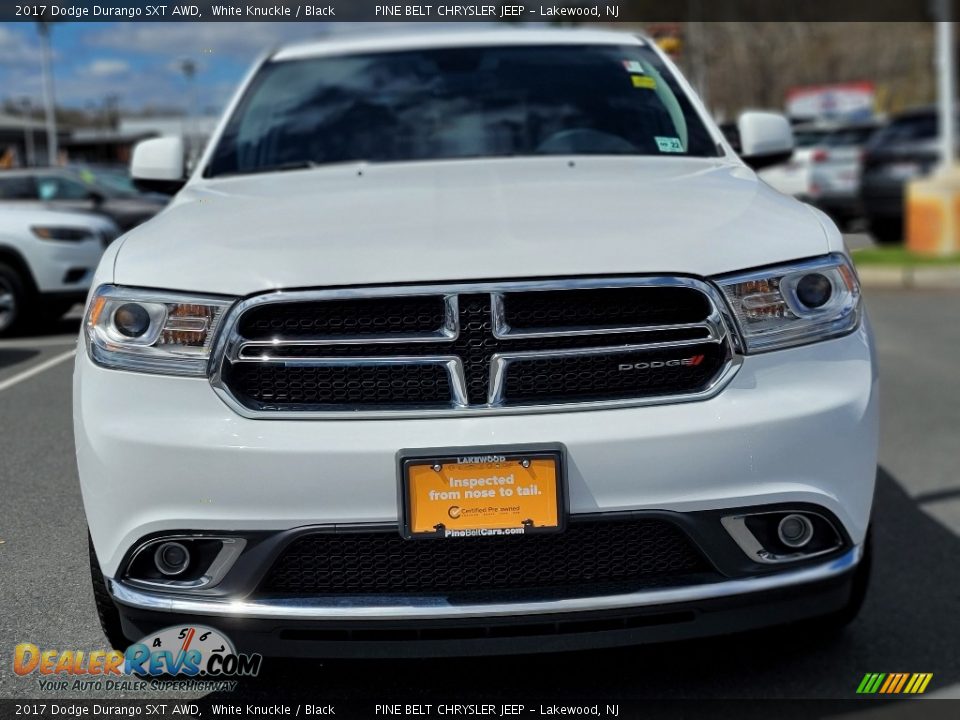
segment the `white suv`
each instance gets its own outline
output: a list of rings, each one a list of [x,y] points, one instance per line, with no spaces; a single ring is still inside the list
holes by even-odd
[[[30,320],[56,319],[74,305],[85,300],[95,271],[105,247],[120,234],[118,227],[108,219],[83,213],[1,206],[0,211],[0,336],[25,327]]]
[[[690,637],[822,617],[835,625],[854,616],[865,591],[877,447],[877,371],[858,281],[837,229],[823,214],[769,188],[736,156],[676,68],[646,39],[606,32],[508,31],[298,44],[262,60],[238,94],[195,171],[184,184],[180,142],[161,138],[137,147],[132,170],[141,181],[182,189],[170,207],[111,246],[96,276],[76,365],[74,414],[80,478],[92,542],[91,566],[103,628],[115,646],[181,621],[214,625],[244,650],[283,655],[423,655],[552,650]],[[744,157],[754,168],[789,154],[793,138],[783,117],[748,113],[739,122]]]

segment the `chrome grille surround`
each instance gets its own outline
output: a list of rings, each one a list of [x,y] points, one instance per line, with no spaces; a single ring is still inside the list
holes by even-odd
[[[680,276],[629,277],[490,282],[278,291],[249,297],[234,304],[223,321],[210,359],[209,380],[217,395],[240,416],[257,419],[377,419],[472,416],[476,415],[558,412],[630,407],[700,401],[716,396],[730,381],[742,365],[741,343],[725,300],[716,288],[704,280]],[[707,386],[698,391],[647,397],[505,405],[504,394],[506,377],[512,362],[533,358],[541,359],[637,352],[690,347],[714,342],[725,352],[726,359]],[[289,366],[372,366],[413,364],[442,366],[447,373],[451,395],[448,406],[423,408],[365,407],[356,410],[333,407],[299,409],[251,408],[236,397],[223,377],[226,363],[280,363]],[[672,287],[699,290],[709,303],[709,315],[701,322],[656,325],[620,325],[532,330],[511,328],[505,319],[503,298],[508,292]],[[446,308],[443,325],[430,333],[302,339],[249,340],[238,333],[239,321],[247,311],[267,304],[398,297],[408,296],[442,296]],[[395,355],[365,356],[360,352],[332,357],[270,357],[269,348],[349,346],[452,342],[460,337],[458,297],[481,294],[490,296],[492,336],[499,339],[542,338],[557,339],[632,333],[651,335],[651,342],[558,349],[494,353],[490,361],[487,403],[470,403],[462,358],[440,345],[436,355]],[[698,331],[704,334],[697,338],[657,342],[655,335],[672,331]]]

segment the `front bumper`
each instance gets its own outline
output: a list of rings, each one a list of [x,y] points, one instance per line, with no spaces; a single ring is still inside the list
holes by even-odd
[[[103,244],[98,238],[77,242],[53,241],[36,241],[23,248],[38,292],[42,294],[72,294],[82,300],[86,295],[103,251]]]
[[[819,615],[843,607],[869,524],[876,468],[878,424],[876,367],[867,317],[852,335],[808,346],[745,357],[728,386],[714,398],[699,402],[598,411],[397,420],[254,420],[234,414],[203,379],[155,376],[102,369],[81,352],[76,360],[74,410],[78,464],[85,509],[97,557],[130,636],[184,619],[215,624],[261,651],[280,654],[379,655],[378,640],[356,641],[386,631],[435,639],[412,654],[446,654],[459,651],[445,632],[454,627],[476,652],[522,651],[532,641],[539,650],[577,646],[577,622],[614,622],[610,637],[587,630],[580,640],[594,646],[727,632]],[[146,538],[169,533],[216,533],[279,538],[311,528],[335,529],[339,526],[397,526],[398,518],[397,452],[404,449],[512,445],[564,445],[571,514],[604,517],[627,513],[667,513],[680,523],[704,514],[717,518],[708,531],[692,537],[719,571],[715,578],[696,584],[577,597],[472,603],[436,596],[424,598],[272,598],[251,595],[259,576],[232,586],[230,573],[218,588],[190,594],[140,589],[120,580],[127,557]],[[801,507],[824,511],[844,538],[843,548],[826,558],[764,568],[753,565],[720,526],[719,516],[746,508]],[[553,627],[558,638],[547,643],[537,635]],[[328,643],[330,632],[350,637]],[[494,638],[509,639],[508,648],[492,642]],[[244,556],[262,546],[252,542]]]
[[[478,606],[390,601],[364,606],[318,600],[230,601],[163,597],[114,583],[111,590],[119,606],[125,634],[132,638],[143,637],[173,624],[212,624],[230,637],[240,651],[287,657],[419,657],[566,651],[668,641],[733,633],[815,618],[842,611],[859,591],[857,572],[863,553],[860,545],[831,560],[799,569],[763,576],[683,588],[668,588],[592,598],[574,598],[534,603],[506,603]]]

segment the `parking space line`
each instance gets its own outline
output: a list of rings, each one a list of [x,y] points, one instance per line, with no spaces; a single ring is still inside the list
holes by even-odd
[[[13,349],[47,347],[70,345],[77,343],[77,334],[67,334],[61,335],[37,338],[24,337],[4,340],[0,340],[0,349]]]
[[[7,379],[0,382],[0,392],[41,373],[73,357],[76,351],[74,348],[64,353],[55,356],[47,360],[25,370]]]

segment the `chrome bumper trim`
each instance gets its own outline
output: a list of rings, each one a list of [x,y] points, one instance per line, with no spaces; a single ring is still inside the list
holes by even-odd
[[[710,600],[801,585],[830,579],[853,569],[862,557],[862,546],[857,546],[838,558],[815,566],[763,576],[684,587],[657,589],[614,595],[529,602],[453,605],[442,597],[426,598],[358,596],[318,600],[306,598],[289,599],[229,600],[209,598],[193,598],[140,590],[114,580],[109,581],[110,592],[117,602],[133,608],[152,611],[213,616],[313,621],[330,620],[378,621],[473,618],[535,615],[624,609]]]

